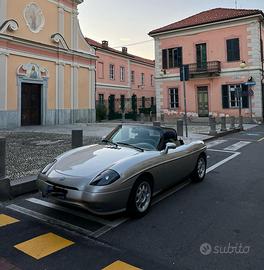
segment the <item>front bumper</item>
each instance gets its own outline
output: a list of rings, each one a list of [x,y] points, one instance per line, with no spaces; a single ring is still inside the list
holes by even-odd
[[[98,214],[104,215],[108,214],[112,214],[125,211],[127,206],[127,202],[130,194],[130,188],[128,189],[116,191],[106,192],[91,192],[83,191],[72,189],[67,188],[60,185],[52,184],[38,177],[37,182],[38,189],[39,189],[44,197],[51,197],[55,199],[72,205],[76,205],[86,209],[93,213]]]

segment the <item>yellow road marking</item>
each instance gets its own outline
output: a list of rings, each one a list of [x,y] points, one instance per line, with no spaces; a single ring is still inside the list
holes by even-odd
[[[1,227],[11,224],[19,222],[20,221],[16,219],[11,217],[4,214],[0,214],[0,227]]]
[[[47,256],[58,251],[74,244],[74,242],[68,240],[52,233],[48,233],[34,238],[30,240],[26,241],[15,246],[14,247],[30,256],[31,256],[37,260]]]
[[[101,269],[104,270],[142,270],[133,266],[118,260],[118,261],[115,262],[105,268]]]
[[[257,141],[260,142],[264,140],[264,137],[262,137],[262,138]]]

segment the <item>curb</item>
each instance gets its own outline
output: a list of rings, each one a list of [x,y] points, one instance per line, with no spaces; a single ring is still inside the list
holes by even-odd
[[[28,176],[17,179],[10,182],[10,179],[0,180],[0,192],[3,188],[1,187],[5,187],[4,190],[8,190],[4,194],[0,193],[1,196],[0,196],[2,200],[6,201],[14,198],[28,193],[32,193],[36,191],[38,191],[37,185],[36,183],[38,175],[31,175],[33,176]],[[240,129],[235,129],[226,131],[218,133],[214,136],[205,139],[202,141],[207,142],[213,140],[219,137],[222,137],[226,135],[240,132]],[[205,135],[209,135],[207,134],[202,134]]]
[[[213,140],[217,138],[225,136],[231,134],[237,133],[241,131],[239,128],[236,128],[234,129],[220,132],[213,136],[209,138],[204,139],[203,141],[206,142]],[[209,135],[207,134],[199,133],[203,135]]]

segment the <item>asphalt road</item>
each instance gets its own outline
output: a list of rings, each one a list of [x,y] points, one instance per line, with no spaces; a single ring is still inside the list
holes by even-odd
[[[248,131],[230,135],[208,143],[208,171],[205,181],[199,184],[184,183],[158,197],[147,216],[137,220],[131,220],[124,216],[117,216],[109,218],[99,218],[76,208],[69,208],[49,200],[43,200],[39,194],[31,194],[7,203],[0,208],[0,270],[15,269],[29,270],[42,269],[116,269],[160,269],[262,269],[264,262],[263,252],[264,248],[264,221],[263,217],[264,201],[264,163],[263,159],[264,147],[264,125]]]

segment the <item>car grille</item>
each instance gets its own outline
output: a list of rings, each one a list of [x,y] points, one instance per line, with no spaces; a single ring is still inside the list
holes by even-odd
[[[47,183],[52,185],[55,186],[67,189],[74,190],[80,190],[77,188],[68,186],[60,184],[54,183],[50,181],[47,181]]]

